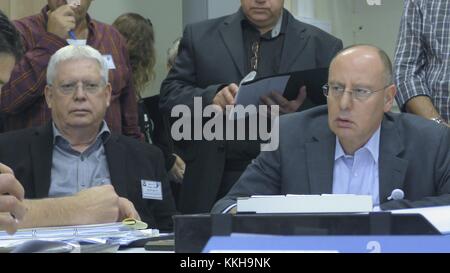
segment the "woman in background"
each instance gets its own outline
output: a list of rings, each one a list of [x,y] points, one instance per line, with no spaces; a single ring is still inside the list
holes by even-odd
[[[127,13],[120,16],[114,21],[113,25],[125,38],[127,42],[127,48],[129,52],[130,62],[132,70],[132,77],[133,83],[137,92],[137,98],[139,106],[139,122],[141,129],[145,134],[147,142],[157,145],[163,152],[166,159],[166,170],[168,170],[170,182],[181,183],[183,179],[185,167],[184,161],[177,155],[173,153],[173,144],[169,128],[168,117],[162,116],[159,110],[159,95],[154,96],[147,98],[142,98],[142,94],[155,76],[154,67],[156,62],[156,58],[154,44],[154,33],[153,26],[150,20],[145,18],[138,14],[134,13]],[[171,183],[172,188],[175,199],[177,201],[178,184]]]

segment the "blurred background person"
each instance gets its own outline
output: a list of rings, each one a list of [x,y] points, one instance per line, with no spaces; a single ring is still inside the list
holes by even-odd
[[[103,57],[108,62],[109,76],[112,87],[111,105],[108,109],[105,119],[112,132],[143,139],[138,124],[137,104],[135,98],[135,91],[131,82],[131,71],[128,54],[123,37],[110,25],[98,21],[91,18],[88,13],[92,0],[80,0],[80,5],[70,5],[64,0],[48,0],[46,6],[42,8],[40,13],[13,21],[21,36],[24,47],[25,55],[15,66],[9,82],[2,87],[0,98],[0,112],[4,114],[4,131],[11,131],[34,126],[40,126],[46,124],[51,118],[51,113],[45,102],[44,93],[46,82],[46,69],[51,56],[59,49],[70,44],[86,44],[100,51]]]
[[[136,89],[139,113],[139,124],[147,142],[157,145],[164,152],[166,163],[166,170],[168,171],[174,197],[177,201],[179,186],[183,179],[185,166],[184,162],[178,155],[174,153],[174,147],[170,133],[168,117],[162,115],[159,109],[159,95],[143,98],[143,94],[154,78],[155,76],[154,68],[156,61],[156,56],[154,44],[155,40],[152,22],[147,18],[135,13],[127,13],[120,16],[114,21],[113,26],[125,37],[132,70],[132,82]],[[177,52],[177,48],[171,48],[168,52],[168,68],[169,70]]]
[[[402,110],[409,112],[448,126],[450,121],[450,50],[450,14],[442,11],[449,11],[449,0],[439,0],[429,1],[421,0],[406,0],[400,27],[395,59],[395,83],[398,90],[396,100]]]

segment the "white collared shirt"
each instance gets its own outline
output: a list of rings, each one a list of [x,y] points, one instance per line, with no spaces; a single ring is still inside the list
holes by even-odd
[[[381,126],[372,136],[366,144],[355,152],[354,156],[346,155],[337,137],[336,137],[335,160],[333,175],[333,194],[347,194],[372,195],[373,205],[378,206],[380,202],[379,197],[379,169],[378,169],[380,134]]]

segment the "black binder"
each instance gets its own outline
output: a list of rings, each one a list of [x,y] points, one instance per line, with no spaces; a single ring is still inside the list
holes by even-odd
[[[300,88],[304,86],[306,87],[307,96],[299,111],[311,108],[315,106],[322,105],[326,104],[326,98],[323,93],[322,87],[328,82],[328,67],[323,68],[319,68],[274,75],[258,78],[254,80],[243,83],[242,82],[242,86],[249,86],[260,81],[267,80],[267,79],[280,77],[289,76],[289,79],[283,91],[283,96],[288,100],[294,100],[298,95]]]

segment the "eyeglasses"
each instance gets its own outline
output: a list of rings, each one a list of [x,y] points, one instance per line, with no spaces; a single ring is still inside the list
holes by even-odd
[[[101,90],[105,85],[104,83],[100,83],[85,81],[81,81],[83,82],[73,82],[62,84],[56,87],[60,92],[66,95],[73,94],[79,88],[80,84],[83,91],[90,94],[94,94]]]
[[[375,93],[383,90],[390,86],[388,84],[384,87],[373,91],[369,89],[363,88],[358,88],[350,89],[349,91],[345,91],[345,87],[335,84],[326,84],[322,87],[324,95],[327,97],[330,95],[336,98],[338,98],[342,97],[345,92],[347,92],[351,94],[352,98],[357,100],[360,101],[364,101],[368,99],[371,95]]]
[[[250,60],[250,64],[251,68],[253,71],[257,71],[258,65],[258,64],[259,47],[260,47],[259,41],[254,41],[251,46],[252,56]]]

